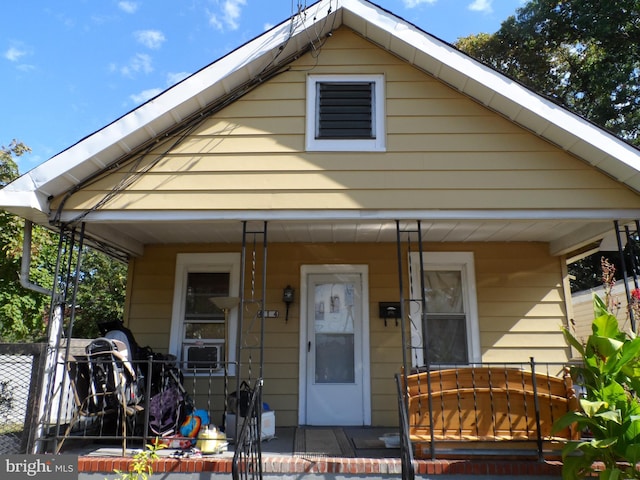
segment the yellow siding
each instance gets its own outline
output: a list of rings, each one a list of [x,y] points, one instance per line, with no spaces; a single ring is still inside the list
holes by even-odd
[[[268,247],[267,309],[281,311],[281,318],[266,321],[265,347],[265,399],[277,413],[278,425],[296,425],[298,416],[298,375],[300,323],[299,296],[295,300],[286,324],[283,317],[282,288],[289,283],[300,292],[300,266],[307,264],[367,264],[369,269],[369,318],[372,406],[372,425],[391,426],[397,424],[397,408],[393,375],[399,371],[402,361],[400,328],[391,320],[385,328],[383,320],[377,318],[378,302],[398,300],[396,244],[333,244],[273,244]],[[484,361],[527,361],[533,355],[537,361],[565,361],[568,354],[559,326],[566,323],[560,259],[549,256],[546,245],[526,243],[466,244],[425,244],[426,256],[431,251],[474,251],[482,354]],[[130,269],[127,323],[140,343],[164,352],[168,349],[176,257],[177,253],[241,251],[239,245],[170,245],[166,246],[147,246],[143,257],[134,259]],[[222,404],[222,397],[218,396],[212,408],[217,411]],[[217,381],[212,388],[222,391],[222,385]],[[203,393],[201,384],[196,390]]]
[[[170,209],[336,209],[564,209],[640,208],[638,196],[596,170],[416,69],[342,27],[325,43],[319,56],[304,56],[292,64],[290,69],[254,90],[206,120],[183,141],[171,137],[145,156],[137,168],[149,170],[100,208],[153,210]],[[305,152],[305,77],[309,74],[385,74],[387,152],[364,153]],[[65,209],[87,209],[97,204],[131,169],[127,166],[84,188],[67,201]],[[59,199],[52,203],[57,209]]]
[[[573,334],[581,341],[585,343],[592,331],[592,325],[594,318],[593,296],[596,295],[605,301],[605,295],[604,288],[601,286],[587,291],[580,292],[573,295],[571,300],[573,312],[570,323],[573,329]],[[625,289],[623,282],[618,281],[614,286],[611,292],[611,302],[610,311],[616,316],[619,325],[622,330],[627,331],[631,330],[628,308]],[[631,292],[635,287],[633,282],[629,282],[629,288]],[[636,323],[640,320],[636,318]]]

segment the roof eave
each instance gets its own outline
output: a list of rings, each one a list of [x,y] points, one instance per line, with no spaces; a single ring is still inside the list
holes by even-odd
[[[335,2],[323,0],[309,7],[309,14],[295,16],[252,40],[47,161],[11,184],[12,192],[23,192],[25,196],[16,197],[30,202],[19,206],[0,191],[0,205],[33,208],[34,201],[25,194],[32,193],[38,198],[36,210],[47,211],[39,200],[57,196],[136,151],[140,146],[153,140],[227,94],[265,69],[307,48],[309,41],[308,31],[314,31],[314,39],[343,24],[385,49],[507,118],[593,165],[634,190],[640,192],[640,156],[637,149],[584,119],[542,97],[520,84],[478,62],[449,44],[430,35],[414,25],[367,1],[361,0],[342,0],[336,10],[331,9]]]
[[[343,23],[389,51],[487,107],[572,154],[583,159],[634,190],[640,193],[640,157],[638,149],[580,116],[534,92],[530,89],[476,60],[447,43],[422,30],[418,27],[368,3],[346,0],[343,8],[350,13],[343,13]]]
[[[259,75],[266,67],[276,65],[279,58],[285,59],[306,48],[300,40],[299,34],[310,27],[311,22],[293,18],[280,24],[199,71],[67,149],[61,152],[11,183],[14,191],[36,191],[47,197],[54,197],[68,190],[81,181],[130,154],[138,146],[161,136],[164,132],[228,93],[244,82]],[[319,23],[323,18],[319,15],[313,22]],[[0,205],[6,204],[0,195]]]

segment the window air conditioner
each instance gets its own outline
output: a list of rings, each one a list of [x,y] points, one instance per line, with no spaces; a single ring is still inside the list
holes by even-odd
[[[223,357],[223,345],[219,344],[191,344],[189,345],[184,345],[183,353],[184,357],[183,360],[188,370],[197,370],[201,372],[211,370],[221,370],[223,367],[224,358]]]

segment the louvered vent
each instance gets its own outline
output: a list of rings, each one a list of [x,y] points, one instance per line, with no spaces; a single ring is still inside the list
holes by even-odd
[[[373,123],[374,114],[373,109],[374,82],[368,82],[320,82],[317,84],[318,92],[317,99],[318,103],[317,108],[318,116],[316,139],[375,139],[375,131]]]

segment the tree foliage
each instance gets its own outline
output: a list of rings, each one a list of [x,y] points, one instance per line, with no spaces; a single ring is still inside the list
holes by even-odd
[[[23,288],[18,280],[21,266],[24,229],[24,220],[0,209],[0,341],[11,342],[40,340],[45,334],[50,302],[49,296]],[[93,337],[97,335],[97,323],[122,318],[126,283],[126,265],[93,249],[85,248],[83,252],[82,265],[76,302],[76,317],[74,325],[74,336]],[[58,242],[58,236],[50,230],[34,224],[32,235],[31,258],[29,278],[31,282],[48,289],[53,288]],[[0,148],[0,189],[19,175],[16,158],[30,152],[30,148],[14,139],[9,146]]]
[[[88,248],[83,252],[82,265],[82,271],[77,296],[77,310],[73,331],[75,337],[91,338],[98,335],[97,327],[99,323],[122,318],[126,292],[127,269],[126,265],[93,249]]]
[[[43,318],[49,304],[49,298],[45,295],[23,288],[19,282],[19,276],[22,254],[22,245],[24,220],[0,210],[0,338],[7,342],[41,337],[44,333]],[[52,236],[40,228],[33,231],[33,243],[38,246],[32,254],[32,281],[46,288],[51,288],[53,279],[53,266],[49,261],[55,250]],[[29,148],[20,142],[13,140],[9,146],[0,148],[0,186],[4,186],[19,175],[14,158],[30,152]]]
[[[531,0],[503,23],[495,34],[480,34],[458,39],[456,46],[467,53],[570,109],[628,141],[640,144],[640,99],[638,82],[640,73],[640,3],[636,0]]]

